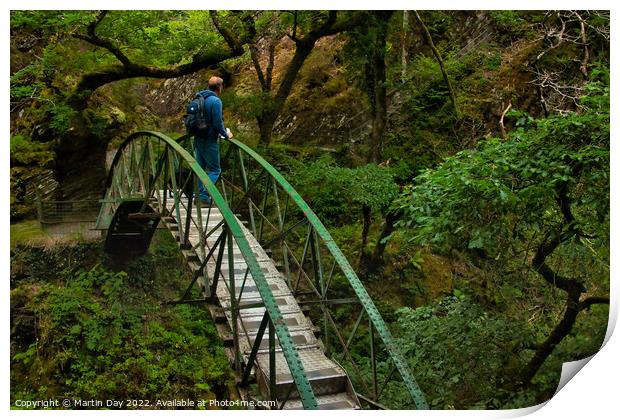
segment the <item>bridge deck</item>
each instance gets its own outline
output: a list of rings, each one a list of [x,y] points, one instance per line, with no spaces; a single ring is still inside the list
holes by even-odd
[[[342,367],[324,354],[323,345],[315,336],[313,324],[303,313],[284,278],[277,269],[274,262],[248,229],[239,222],[271,289],[298,351],[303,365],[319,404],[320,409],[359,409],[359,401],[353,391],[346,373]],[[225,316],[229,331],[235,331],[231,309],[230,274],[227,262],[229,247],[233,246],[234,266],[234,280],[237,299],[240,305],[254,304],[258,307],[241,309],[237,325],[239,347],[247,364],[253,344],[257,338],[259,327],[265,311],[256,285],[236,244],[227,243],[221,270],[222,274],[218,283],[216,294]],[[303,408],[294,387],[293,379],[276,338],[276,381],[277,397],[280,402],[284,401],[290,392],[289,398],[284,408]],[[256,359],[254,372],[262,395],[267,400],[269,393],[269,347],[268,330],[265,330]],[[197,269],[206,257],[195,251],[200,249],[198,229],[194,223],[198,220],[198,212],[192,205],[192,221],[189,233],[189,240],[193,249],[184,252],[189,265]],[[208,230],[216,228],[223,218],[216,207],[201,209],[203,225],[208,219]],[[172,217],[163,221],[178,238],[178,227],[173,200],[167,199],[166,206]],[[206,266],[206,271],[210,279],[214,277],[218,251],[214,251]],[[207,240],[205,250],[209,250],[214,246],[221,230],[220,226]],[[186,221],[187,198],[181,205],[180,221]],[[200,277],[198,283],[204,288],[204,281]],[[164,203],[157,203],[161,209]],[[220,335],[226,334],[220,331]]]

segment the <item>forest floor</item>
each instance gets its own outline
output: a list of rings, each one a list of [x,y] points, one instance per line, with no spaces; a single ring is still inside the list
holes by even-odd
[[[226,400],[235,398],[234,380],[223,346],[208,312],[202,308],[183,305],[170,306],[163,303],[177,298],[189,281],[188,274],[175,242],[168,232],[157,232],[150,250],[144,257],[130,262],[114,261],[104,255],[102,241],[71,238],[56,239],[47,237],[30,223],[19,226],[20,232],[11,238],[15,241],[11,253],[11,401],[55,398],[61,395],[78,399],[108,399],[121,400],[138,397],[154,401],[158,399]]]

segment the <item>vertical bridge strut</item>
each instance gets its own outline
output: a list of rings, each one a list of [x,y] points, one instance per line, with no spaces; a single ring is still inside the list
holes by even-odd
[[[383,408],[384,390],[405,388],[411,397],[412,408],[428,408],[422,394],[377,309],[350,265],[323,225],[301,197],[276,169],[245,144],[232,139],[221,143],[223,174],[215,186],[184,146],[191,148],[190,138],[183,137],[176,142],[161,133],[143,131],[131,135],[119,148],[111,168],[97,226],[107,231],[106,250],[112,253],[145,253],[155,228],[160,221],[175,237],[193,275],[191,282],[177,303],[205,303],[211,312],[237,376],[238,387],[243,398],[269,400],[277,409],[356,408]],[[214,201],[210,207],[195,199],[198,194],[200,181]],[[253,395],[249,386],[255,380],[259,395]],[[360,351],[360,343],[366,343],[367,352]],[[358,354],[352,357],[353,346]]]

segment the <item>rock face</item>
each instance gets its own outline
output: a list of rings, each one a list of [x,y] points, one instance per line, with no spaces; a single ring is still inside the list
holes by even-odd
[[[210,76],[210,72],[204,71],[198,73],[177,78],[157,81],[151,83],[144,97],[144,104],[149,107],[152,112],[160,118],[161,130],[167,132],[180,132],[184,131],[182,120],[186,105],[191,99],[197,91],[206,87],[207,81]]]

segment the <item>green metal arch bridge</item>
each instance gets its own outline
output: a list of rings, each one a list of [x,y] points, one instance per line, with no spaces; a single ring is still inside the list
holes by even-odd
[[[118,149],[108,176],[106,192],[97,221],[97,228],[105,231],[105,251],[127,257],[140,255],[147,251],[153,234],[160,222],[175,236],[193,278],[176,304],[205,304],[211,312],[236,375],[241,398],[269,401],[279,409],[385,408],[385,389],[395,382],[406,389],[415,408],[428,409],[427,403],[379,312],[361,282],[325,227],[305,201],[276,169],[247,145],[233,139],[220,142],[223,173],[214,185],[191,154],[191,138],[185,136],[175,141],[160,133],[142,130],[129,136]],[[371,368],[363,371],[351,354],[352,347],[365,350]],[[196,200],[199,179],[214,200],[208,208]],[[344,324],[333,310],[343,304],[351,318]]]

